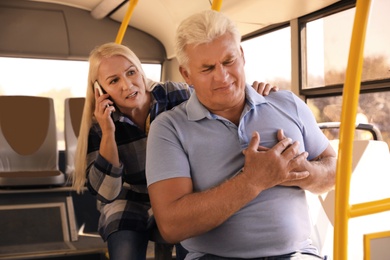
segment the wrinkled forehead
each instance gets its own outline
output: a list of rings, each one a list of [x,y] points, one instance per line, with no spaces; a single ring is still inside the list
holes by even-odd
[[[199,44],[188,44],[185,50],[188,56],[189,60],[189,65],[214,65],[217,63],[222,63],[228,60],[241,55],[242,52],[240,46],[236,44],[232,37],[228,35],[223,35],[210,42]]]

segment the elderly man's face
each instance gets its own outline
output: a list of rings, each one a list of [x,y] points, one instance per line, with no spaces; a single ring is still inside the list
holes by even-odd
[[[188,66],[185,68],[181,66],[180,70],[187,83],[194,86],[197,95],[200,102],[212,112],[216,114],[220,111],[225,111],[234,107],[242,105],[245,99],[245,86],[244,59],[242,49],[238,48],[233,39],[232,35],[226,34],[214,40],[213,42],[196,46],[187,46],[186,51],[189,58]]]

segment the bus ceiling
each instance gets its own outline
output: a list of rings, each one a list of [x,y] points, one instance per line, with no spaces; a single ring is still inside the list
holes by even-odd
[[[73,59],[86,59],[91,49],[97,45],[107,42],[116,40],[120,24],[124,19],[132,1],[116,0],[19,0],[1,0],[0,5],[0,32],[2,36],[0,43],[0,52],[1,56]],[[186,17],[193,13],[210,8],[219,9],[234,20],[243,36],[259,30],[269,25],[288,21],[329,6],[341,0],[325,0],[321,1],[303,0],[264,0],[260,1],[256,0],[239,1],[233,0],[216,1],[208,0],[187,1],[177,0],[166,1],[162,0],[140,0],[131,16],[131,21],[121,42],[135,51],[143,62],[150,62],[161,63],[166,60],[174,57],[174,36],[177,25]],[[278,12],[270,12],[270,10],[278,10]]]

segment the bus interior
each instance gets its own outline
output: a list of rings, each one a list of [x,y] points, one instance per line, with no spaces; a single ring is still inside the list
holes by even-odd
[[[353,218],[348,219],[347,244],[340,244],[350,259],[390,260],[390,188],[390,34],[386,26],[390,21],[390,0],[380,0],[180,0],[0,0],[0,259],[109,259],[106,243],[100,237],[97,230],[99,215],[96,198],[86,190],[81,195],[72,190],[71,177],[74,170],[75,152],[87,84],[88,56],[94,47],[107,42],[118,42],[129,47],[140,59],[146,75],[156,81],[184,81],[179,71],[174,49],[174,36],[178,24],[189,15],[206,9],[215,8],[232,18],[240,30],[245,58],[246,82],[263,81],[293,92],[308,104],[321,128],[341,157],[348,148],[342,141],[342,129],[353,128],[352,158],[351,173],[337,172],[337,174],[352,174],[347,204],[352,206]],[[338,212],[335,204],[340,198],[333,191],[317,196],[307,192],[313,227],[312,242],[327,259],[347,260],[338,256],[335,234]],[[351,65],[351,52],[359,3],[368,4],[368,21],[364,33],[364,47],[361,51],[362,66],[358,73],[349,72],[359,76],[356,113],[341,113],[352,107],[346,103],[348,71]],[[161,253],[158,243],[151,240],[146,259],[175,259],[175,252],[168,256]],[[344,163],[338,159],[338,167]]]

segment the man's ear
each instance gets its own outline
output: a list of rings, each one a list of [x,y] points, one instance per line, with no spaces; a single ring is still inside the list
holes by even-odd
[[[182,76],[186,82],[187,84],[192,85],[191,82],[190,78],[189,77],[189,73],[187,69],[181,66],[179,66],[179,70]]]
[[[245,66],[245,59],[244,52],[242,46],[240,46],[241,55],[243,59],[244,64]]]

